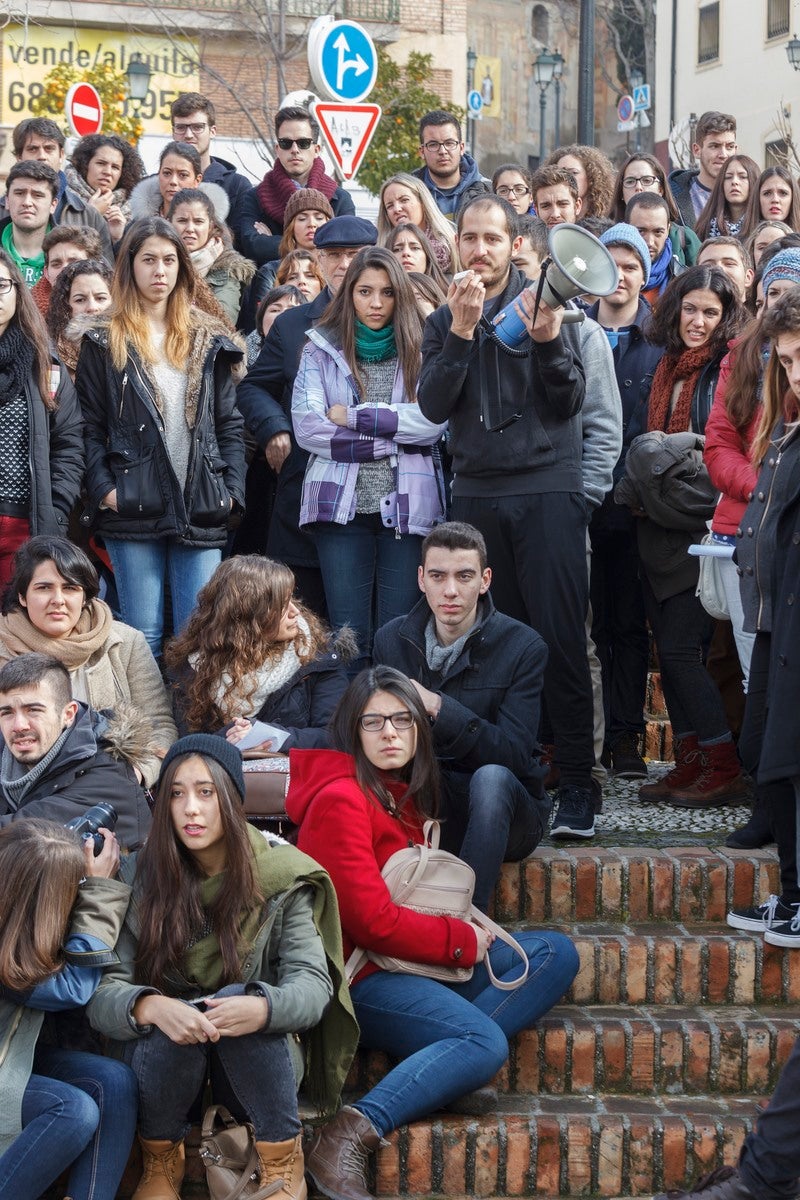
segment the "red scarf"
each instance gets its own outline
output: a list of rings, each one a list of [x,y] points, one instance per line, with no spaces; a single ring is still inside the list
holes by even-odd
[[[286,204],[297,189],[295,184],[280,162],[276,161],[274,167],[264,177],[256,189],[260,204],[265,214],[275,222],[282,226]],[[320,190],[330,201],[338,187],[336,181],[326,174],[322,158],[315,157],[308,180],[304,186]]]
[[[703,368],[714,355],[715,349],[709,342],[702,346],[685,350],[678,355],[666,354],[659,362],[653,377],[649,400],[647,431],[687,432],[690,427],[692,402],[696,385]],[[675,386],[679,381],[683,381],[677,400],[670,415],[670,406]]]

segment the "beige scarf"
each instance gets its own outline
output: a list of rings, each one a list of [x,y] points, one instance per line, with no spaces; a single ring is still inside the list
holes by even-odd
[[[31,652],[43,653],[54,657],[60,661],[69,672],[82,667],[94,653],[102,648],[111,634],[113,621],[111,610],[105,602],[95,599],[86,605],[75,628],[65,637],[55,639],[41,632],[30,621],[25,610],[21,609],[0,617],[0,658],[5,659]]]

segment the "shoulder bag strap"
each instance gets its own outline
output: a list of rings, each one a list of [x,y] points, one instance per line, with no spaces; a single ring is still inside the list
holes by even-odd
[[[516,989],[526,982],[529,972],[529,960],[520,943],[506,930],[473,905],[471,911],[470,917],[473,923],[494,934],[496,939],[502,940],[518,954],[523,965],[522,973],[516,978],[510,981],[501,980],[495,975],[488,953],[483,961],[492,985],[500,990],[511,991]]]

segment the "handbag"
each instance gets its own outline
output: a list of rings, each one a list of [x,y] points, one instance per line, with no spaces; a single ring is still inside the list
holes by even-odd
[[[478,925],[509,945],[520,957],[524,969],[519,977],[510,981],[497,979],[487,954],[483,961],[493,985],[502,990],[513,991],[527,980],[529,968],[527,955],[516,939],[472,904],[475,880],[474,870],[457,856],[439,848],[440,828],[438,821],[427,820],[423,828],[423,843],[399,850],[386,861],[381,873],[394,903],[427,915],[448,916]],[[448,983],[468,982],[473,973],[473,967],[455,967],[415,962],[356,948],[349,957],[345,967],[346,979],[350,983],[368,960],[389,972],[417,975]]]
[[[244,812],[249,817],[286,817],[285,803],[289,782],[289,756],[260,752],[246,751],[243,756],[243,768],[245,787]]]
[[[716,620],[730,620],[730,613],[722,576],[719,559],[709,555],[701,555],[699,561],[699,576],[696,594],[707,613]],[[708,532],[701,540],[701,545],[708,545],[713,544],[713,535]]]
[[[199,1155],[205,1167],[207,1186],[210,1200],[264,1200],[282,1188],[284,1181],[278,1180],[264,1187],[260,1185],[260,1165],[253,1126],[249,1123],[238,1124],[224,1105],[213,1105],[206,1110],[203,1120]],[[216,1128],[218,1120],[221,1127]]]

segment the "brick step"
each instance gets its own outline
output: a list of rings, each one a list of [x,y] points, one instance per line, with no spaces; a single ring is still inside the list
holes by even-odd
[[[542,924],[581,921],[714,921],[724,924],[727,909],[758,903],[779,888],[778,862],[774,850],[738,851],[693,846],[658,849],[637,846],[622,848],[540,846],[529,859],[504,865],[495,895],[495,918],[502,923]]]
[[[557,1095],[614,1092],[643,1095],[771,1093],[800,1031],[800,1019],[794,1019],[785,1009],[744,1007],[712,1009],[669,1005],[660,1008],[559,1006],[540,1020],[536,1029],[521,1033],[512,1041],[509,1062],[493,1081],[502,1095]],[[384,1053],[359,1051],[345,1089],[360,1096],[385,1075],[391,1064]]]

